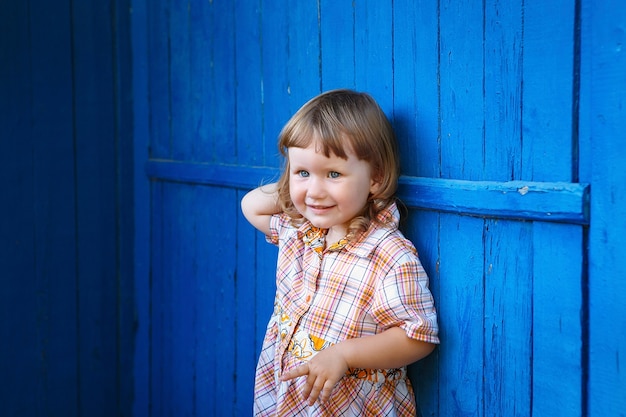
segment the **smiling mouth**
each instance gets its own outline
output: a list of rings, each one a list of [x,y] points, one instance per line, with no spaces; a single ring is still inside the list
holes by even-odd
[[[331,209],[333,206],[312,205],[307,205],[309,208],[310,209],[314,211],[325,211]]]

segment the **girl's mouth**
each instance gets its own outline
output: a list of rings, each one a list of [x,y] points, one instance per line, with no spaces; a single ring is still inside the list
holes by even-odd
[[[307,205],[307,207],[311,210],[316,213],[321,213],[327,211],[333,207],[334,206],[315,205]]]

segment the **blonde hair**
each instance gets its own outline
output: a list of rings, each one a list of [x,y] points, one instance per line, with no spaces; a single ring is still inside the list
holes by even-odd
[[[328,157],[331,153],[338,157],[347,159],[346,150],[351,151],[357,158],[370,164],[373,180],[380,184],[376,194],[369,196],[365,207],[361,214],[352,220],[348,228],[348,239],[353,239],[368,228],[372,221],[377,221],[378,214],[396,201],[395,195],[399,173],[399,160],[394,132],[386,116],[374,99],[368,94],[345,89],[329,91],[315,97],[302,106],[285,125],[279,136],[278,147],[285,160],[285,166],[278,183],[278,200],[282,210],[290,217],[295,226],[302,224],[303,220],[291,201],[289,186],[289,163],[287,150],[291,147],[305,148],[315,141],[320,150]]]

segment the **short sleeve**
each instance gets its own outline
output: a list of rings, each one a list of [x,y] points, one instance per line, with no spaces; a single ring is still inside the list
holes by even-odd
[[[379,284],[374,296],[374,302],[372,313],[376,320],[385,328],[398,326],[404,329],[408,337],[425,342],[439,344],[437,316],[432,295],[429,289],[428,278],[418,258],[416,257],[407,262],[403,262],[396,265],[392,269]]]
[[[270,234],[266,236],[266,241],[271,244],[278,245],[281,233],[290,226],[288,216],[284,213],[279,213],[274,215],[270,219]]]

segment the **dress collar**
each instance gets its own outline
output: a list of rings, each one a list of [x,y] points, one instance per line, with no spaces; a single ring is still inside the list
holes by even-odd
[[[328,230],[316,227],[311,225],[310,222],[306,222],[303,226],[299,228],[298,233],[304,243],[316,252],[321,259],[324,250],[325,240]],[[344,237],[330,246],[327,250],[332,251],[337,251],[342,249],[348,244],[348,240]]]
[[[380,240],[390,232],[394,231],[398,228],[399,220],[399,212],[396,203],[393,203],[377,215],[378,222],[371,222],[370,226],[367,231],[360,236],[354,241],[350,242],[345,237],[330,246],[327,251],[337,251],[345,249],[361,257],[367,257],[375,248]],[[321,259],[324,251],[326,235],[329,229],[318,228],[314,226],[307,220],[298,229],[298,236],[303,242],[317,253]],[[370,236],[376,236],[376,239],[369,239]]]

